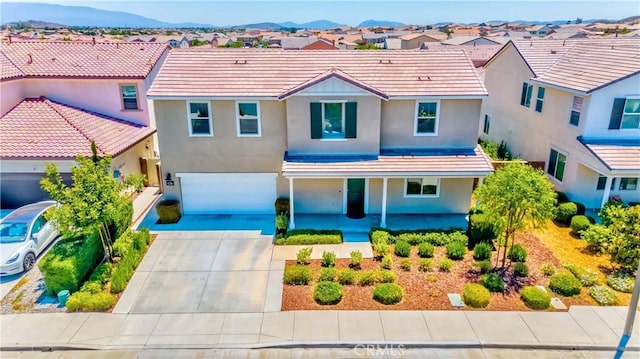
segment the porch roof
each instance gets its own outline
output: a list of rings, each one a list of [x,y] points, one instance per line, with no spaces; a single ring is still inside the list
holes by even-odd
[[[322,178],[350,176],[379,177],[434,176],[467,177],[484,176],[494,171],[491,162],[487,155],[478,146],[474,148],[403,149],[382,149],[379,155],[293,155],[286,152],[282,167],[282,172],[285,177],[307,177]]]
[[[607,140],[599,139],[586,139],[581,136],[576,139],[581,143],[610,171],[636,172],[640,172],[640,139],[630,139],[626,140],[622,139]]]

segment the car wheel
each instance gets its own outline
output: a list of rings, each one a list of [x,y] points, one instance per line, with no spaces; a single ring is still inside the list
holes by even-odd
[[[26,254],[24,259],[23,262],[23,268],[25,272],[31,270],[35,264],[36,262],[36,258],[34,253],[30,252]]]

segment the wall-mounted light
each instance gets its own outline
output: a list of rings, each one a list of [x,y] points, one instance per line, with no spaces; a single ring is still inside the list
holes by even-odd
[[[172,179],[170,172],[167,172],[166,179],[165,177],[165,182],[167,186],[174,186],[175,183],[174,182]]]

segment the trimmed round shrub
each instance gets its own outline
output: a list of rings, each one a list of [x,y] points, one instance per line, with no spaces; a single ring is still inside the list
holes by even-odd
[[[457,242],[462,243],[465,247],[469,244],[469,240],[467,236],[464,232],[460,231],[455,231],[457,232],[453,232],[448,235],[448,242]]]
[[[418,245],[418,255],[422,258],[432,258],[434,255],[434,247],[433,245],[429,243],[423,242]]]
[[[524,277],[528,276],[529,272],[528,266],[525,263],[521,262],[515,262],[513,272],[516,277]]]
[[[484,242],[480,242],[474,247],[473,252],[474,252],[473,257],[475,260],[480,261],[490,259],[492,251],[492,247],[490,243]]]
[[[550,280],[549,287],[552,291],[558,294],[569,297],[579,295],[582,287],[580,282],[574,275],[569,272],[561,272],[551,276]]]
[[[320,281],[316,286],[314,290],[314,298],[316,302],[321,305],[333,305],[338,303],[341,301],[343,294],[343,289],[341,285],[337,283],[333,282],[325,281]]]
[[[378,285],[374,288],[373,293],[373,299],[378,302],[387,305],[397,304],[402,300],[403,296],[403,289],[398,285],[394,283],[386,283]]]
[[[321,268],[320,272],[319,273],[318,280],[319,282],[326,281],[334,281],[336,274],[336,270],[333,266],[329,268]]]
[[[463,242],[453,241],[455,242],[451,242],[446,245],[446,253],[447,257],[453,260],[461,260],[463,259],[466,252],[466,244],[462,243]]]
[[[177,223],[181,218],[180,205],[179,201],[174,199],[169,199],[165,200],[162,200],[157,203],[155,208],[157,213],[159,217],[158,223],[163,224],[173,223]]]
[[[490,301],[491,296],[489,290],[483,286],[479,284],[468,284],[463,288],[462,298],[465,304],[471,307],[476,308],[483,308],[487,307]]]
[[[441,272],[450,272],[453,266],[453,262],[451,259],[445,258],[441,258],[438,265]]]
[[[556,212],[556,220],[561,223],[569,225],[572,218],[574,216],[577,214],[577,205],[573,202],[566,202],[558,205]]]
[[[350,252],[350,260],[349,267],[354,268],[360,268],[363,259],[363,255],[362,254],[359,250],[355,250],[355,251]]]
[[[419,270],[425,272],[431,271],[433,268],[433,260],[430,258],[421,258],[419,264]]]
[[[335,267],[336,255],[334,252],[330,252],[324,251],[322,255],[321,265],[324,267]]]
[[[382,242],[374,242],[373,245],[373,251],[376,258],[382,258],[388,255],[389,253],[389,247],[388,243],[384,242],[380,241]]]
[[[583,215],[586,213],[586,209],[585,205],[579,202],[574,202],[576,205],[577,210],[576,213],[578,215]]]
[[[583,215],[576,215],[571,219],[570,226],[571,229],[574,234],[579,234],[583,231],[588,229],[591,225],[590,221],[589,221],[588,217],[587,217]]]
[[[389,232],[385,230],[381,229],[373,229],[370,234],[371,242],[375,244],[376,243],[383,243],[388,244],[389,238]]]
[[[382,283],[391,283],[395,282],[397,277],[395,273],[393,271],[389,270],[379,270],[377,274],[378,280]]]
[[[581,237],[587,244],[587,248],[593,252],[600,253],[606,253],[611,243],[611,232],[607,227],[599,225],[592,225],[585,230],[581,233]]]
[[[310,268],[306,266],[302,265],[291,266],[285,267],[283,279],[285,284],[294,285],[308,285],[312,280],[312,273]]]
[[[633,292],[635,282],[635,278],[629,274],[623,273],[616,273],[607,277],[607,285],[619,292],[629,293]]]
[[[553,265],[549,264],[543,264],[540,269],[540,270],[544,277],[549,277],[555,274],[555,268]]]
[[[576,265],[570,264],[564,264],[563,267],[573,274],[580,282],[582,286],[593,286],[598,280],[598,273],[593,270],[584,268]]]
[[[481,261],[477,261],[475,264],[480,273],[487,273],[492,269],[492,265],[490,260],[485,260]]]
[[[497,274],[493,273],[489,273],[481,276],[479,283],[489,290],[491,292],[503,292],[505,288],[505,284],[502,278]]]
[[[411,246],[408,242],[404,241],[397,241],[395,245],[395,249],[394,252],[397,256],[402,257],[409,257],[411,250]]]
[[[543,310],[548,308],[550,304],[551,300],[551,295],[544,290],[534,286],[526,286],[520,291],[521,299],[527,307],[536,310]]]
[[[400,265],[401,269],[405,271],[410,271],[411,269],[411,261],[409,258],[405,258],[401,260]]]
[[[610,288],[606,286],[593,286],[589,288],[589,294],[599,305],[603,306],[607,306],[616,305],[618,302],[618,297],[616,293]]]
[[[339,283],[343,285],[351,285],[355,283],[356,279],[356,273],[354,270],[350,269],[345,269],[337,272],[336,276]]]
[[[310,263],[310,259],[313,249],[312,247],[304,247],[306,248],[301,248],[297,253],[296,255],[297,259],[297,263],[302,265],[306,265]]]
[[[517,244],[514,244],[510,249],[508,255],[508,257],[511,261],[516,262],[525,262],[527,257],[527,253],[525,249],[521,245]]]
[[[382,258],[381,263],[381,268],[386,269],[391,269],[391,266],[393,262],[393,258],[389,255],[386,255]]]
[[[358,284],[362,286],[366,286],[373,285],[375,282],[377,278],[376,277],[376,272],[374,271],[368,270],[365,270],[357,272],[356,276]]]

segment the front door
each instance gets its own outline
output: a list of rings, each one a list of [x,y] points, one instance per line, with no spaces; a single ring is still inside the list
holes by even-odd
[[[365,215],[364,209],[365,203],[365,179],[347,179],[347,211],[346,213],[347,217],[356,219],[363,218]]]

